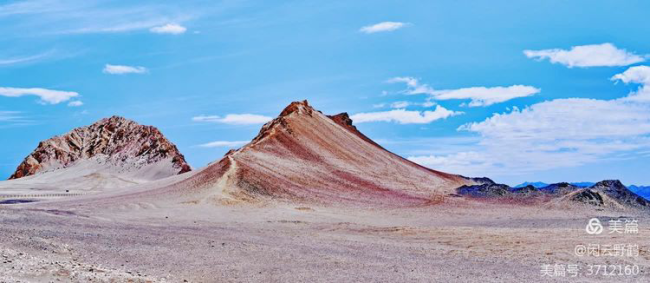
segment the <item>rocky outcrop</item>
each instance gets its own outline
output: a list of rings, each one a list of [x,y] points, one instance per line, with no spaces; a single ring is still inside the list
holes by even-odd
[[[571,196],[571,201],[595,206],[602,206],[604,205],[604,201],[602,196],[597,192],[595,192],[589,189],[584,189]]]
[[[628,206],[646,208],[650,208],[650,202],[646,200],[642,197],[631,191],[618,180],[604,180],[590,187],[591,190],[602,193],[613,199],[614,199],[623,205]]]
[[[36,149],[26,157],[9,179],[15,179],[73,166],[83,160],[94,160],[117,167],[124,166],[135,169],[161,162],[170,162],[171,171],[180,174],[191,170],[184,158],[175,145],[165,138],[156,127],[140,125],[133,121],[117,116],[112,117],[103,119],[89,126],[76,128],[66,134],[48,139],[39,143]]]
[[[512,188],[504,184],[495,184],[486,183],[478,185],[464,186],[458,188],[458,194],[470,196],[475,197],[501,197],[506,196],[512,194]]]

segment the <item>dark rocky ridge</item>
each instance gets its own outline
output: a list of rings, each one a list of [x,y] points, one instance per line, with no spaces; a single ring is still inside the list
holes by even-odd
[[[523,187],[513,188],[506,185],[486,182],[479,185],[464,186],[457,188],[457,194],[477,198],[490,198],[494,199],[503,198],[518,198],[522,199],[541,198],[551,199],[566,196],[572,194],[570,200],[580,203],[598,206],[604,205],[604,195],[614,200],[618,203],[626,207],[646,209],[650,209],[650,202],[628,189],[619,180],[604,180],[593,185],[587,188],[581,187],[568,183],[563,183],[551,184],[541,188],[536,188],[531,185]]]

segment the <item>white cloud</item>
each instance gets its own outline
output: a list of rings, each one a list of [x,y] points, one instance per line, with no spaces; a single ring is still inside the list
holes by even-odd
[[[612,80],[620,80],[625,83],[634,83],[646,85],[650,85],[650,67],[646,66],[634,66],[636,67],[631,67],[623,73],[612,76]]]
[[[57,104],[68,100],[79,95],[77,92],[60,91],[56,90],[52,90],[41,88],[20,88],[4,87],[0,87],[0,96],[11,97],[19,97],[28,95],[37,96],[40,98],[41,102],[51,104]]]
[[[407,159],[424,166],[445,172],[449,172],[469,176],[486,176],[486,174],[491,176],[494,172],[493,168],[495,165],[493,160],[491,160],[481,153],[472,151],[467,151],[444,155],[433,155],[413,156],[407,157]]]
[[[402,92],[408,95],[426,94],[430,96],[427,101],[430,106],[432,100],[471,99],[469,107],[486,106],[507,101],[516,98],[531,96],[540,92],[541,90],[532,86],[516,85],[505,87],[474,87],[451,90],[436,90],[426,84],[420,83],[416,78],[410,77],[396,77],[386,81],[390,83],[405,83],[408,88]]]
[[[0,59],[0,66],[5,66],[18,64],[31,62],[48,57],[52,52],[50,51],[51,52],[47,52],[30,56],[14,57],[12,58]]]
[[[78,100],[74,100],[76,101],[72,101],[68,103],[68,106],[73,107],[78,107],[83,105],[83,102]]]
[[[438,100],[461,99],[472,99],[468,106],[472,107],[481,106],[486,106],[507,101],[515,98],[531,96],[542,91],[539,89],[531,86],[517,85],[506,87],[474,87],[445,91],[447,90],[439,91],[432,95],[432,98]]]
[[[164,34],[173,34],[175,35],[185,33],[188,29],[178,24],[165,24],[167,25],[153,27],[149,30],[153,33]]]
[[[471,132],[479,135],[480,141],[475,144],[455,153],[438,153],[414,155],[408,159],[433,168],[467,175],[482,176],[500,176],[520,174],[552,169],[579,166],[611,159],[635,158],[641,152],[650,152],[650,99],[638,99],[639,96],[650,97],[646,72],[650,68],[632,67],[625,72],[612,77],[623,82],[643,84],[639,90],[621,98],[609,100],[578,98],[558,99],[542,102],[520,110],[516,108],[509,112],[495,114],[481,122],[469,123],[459,127],[459,131]]]
[[[193,121],[198,122],[216,122],[222,118],[220,116],[212,115],[208,116],[202,115],[201,116],[197,116],[192,118]]]
[[[574,46],[569,50],[558,49],[534,50],[525,50],[524,53],[528,58],[534,58],[539,60],[548,59],[553,63],[558,63],[566,66],[570,68],[575,67],[600,67],[623,66],[631,65],[645,61],[647,57],[628,52],[623,49],[619,49],[611,43],[604,43],[602,44]]]
[[[461,112],[457,112],[449,110],[440,106],[437,106],[434,111],[410,111],[403,109],[399,109],[379,112],[359,113],[351,116],[351,118],[355,123],[378,122],[395,122],[401,124],[426,124],[441,119],[457,115],[464,114]]]
[[[273,119],[267,116],[251,114],[229,114],[224,117],[216,116],[201,116],[193,117],[192,120],[198,122],[207,122],[229,124],[241,125],[256,124],[263,124]]]
[[[394,102],[391,104],[391,108],[405,108],[413,104],[409,103],[411,102],[405,101],[396,101],[398,102]]]
[[[431,101],[428,101],[421,103],[421,106],[426,107],[431,107],[436,105],[436,103]]]
[[[402,109],[413,106],[418,106],[428,108],[436,105],[436,103],[431,101],[427,101],[420,103],[416,102],[404,101],[397,101],[390,104],[390,108],[398,109]],[[377,105],[373,105],[373,108],[380,108],[386,106],[385,104],[381,104],[381,107],[374,107]]]
[[[632,93],[627,97],[622,99],[630,101],[646,102],[650,102],[650,67],[646,66],[636,66],[630,68],[623,73],[613,76],[612,80],[616,81],[619,80],[625,83],[631,83],[642,84],[638,91]]]
[[[404,83],[409,87],[415,88],[416,87],[419,85],[418,79],[411,77],[395,77],[390,79],[389,79],[385,82],[390,83]]]
[[[650,114],[646,105],[632,103],[628,103],[622,100],[606,100],[575,98],[559,99],[538,103],[522,110],[514,110],[508,113],[500,114],[495,114],[491,117],[479,123],[472,123],[464,125],[459,129],[479,133],[484,137],[496,140],[510,139],[515,140],[546,141],[555,141],[564,139],[571,140],[587,140],[601,138],[614,138],[618,139],[650,133]]]
[[[137,74],[143,74],[148,72],[147,68],[139,66],[114,65],[106,64],[104,69],[103,70],[104,73],[111,74],[117,74],[119,75],[124,74],[128,74],[132,73]]]
[[[368,34],[380,32],[384,32],[393,31],[404,27],[408,24],[401,22],[394,22],[386,21],[388,22],[383,22],[372,25],[362,27],[359,31]]]
[[[418,79],[411,77],[396,77],[388,80],[387,79],[387,83],[406,83],[407,89],[403,93],[408,95],[427,94],[434,94],[435,90],[426,84],[421,84]]]
[[[239,147],[248,143],[248,141],[213,141],[215,142],[211,142],[199,145],[199,147],[211,148],[218,147],[225,147],[232,148]]]

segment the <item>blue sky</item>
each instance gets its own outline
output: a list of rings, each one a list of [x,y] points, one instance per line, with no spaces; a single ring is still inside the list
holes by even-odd
[[[39,141],[114,114],[159,127],[180,149],[195,169],[220,158],[227,150],[255,137],[262,123],[278,114],[290,101],[306,99],[324,113],[350,112],[361,130],[387,148],[431,168],[473,176],[487,176],[510,185],[526,181],[596,181],[609,178],[621,179],[625,184],[650,184],[650,175],[646,174],[650,158],[650,79],[647,14],[650,4],[646,1],[373,1],[38,1],[0,1],[0,176],[9,176],[24,157],[36,147]]]

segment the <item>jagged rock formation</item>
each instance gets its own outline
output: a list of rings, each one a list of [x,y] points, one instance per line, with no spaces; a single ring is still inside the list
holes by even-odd
[[[270,200],[313,203],[398,206],[427,204],[434,196],[453,193],[455,188],[476,183],[460,176],[435,171],[418,165],[384,149],[357,130],[346,113],[330,116],[324,115],[310,106],[307,101],[290,103],[278,117],[264,125],[257,136],[248,144],[239,149],[228,152],[224,158],[197,172],[189,178],[160,191],[182,191],[185,196],[191,195],[190,203],[206,202],[231,203],[265,201]]]
[[[165,170],[162,174],[153,174],[160,178],[165,175],[185,173],[191,170],[184,158],[175,145],[165,138],[156,127],[140,125],[133,121],[120,117],[114,116],[103,119],[89,126],[76,128],[65,134],[40,142],[36,149],[26,157],[9,179],[16,179],[75,166],[91,160],[96,163],[114,167],[116,172],[135,171],[161,162]]]

